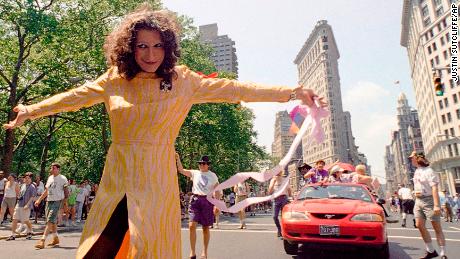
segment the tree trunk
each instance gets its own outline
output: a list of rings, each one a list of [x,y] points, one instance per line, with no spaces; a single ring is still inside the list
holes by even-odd
[[[40,175],[42,179],[47,179],[46,168],[48,160],[48,155],[49,147],[56,125],[57,121],[57,117],[56,116],[52,116],[50,117],[49,118],[49,129],[44,141],[42,151],[40,163]]]
[[[14,150],[14,130],[10,129],[6,130],[4,143],[3,156],[1,167],[5,174],[7,175],[11,174]],[[10,88],[10,94],[8,102],[10,109],[8,113],[8,122],[13,120],[16,116],[18,114],[14,112],[13,109],[16,105],[16,95],[17,85],[14,81]]]

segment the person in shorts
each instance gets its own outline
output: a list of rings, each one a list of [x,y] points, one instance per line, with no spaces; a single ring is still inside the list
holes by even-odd
[[[5,183],[4,192],[4,196],[1,204],[0,213],[0,224],[3,223],[4,216],[7,211],[8,211],[11,216],[12,217],[14,213],[14,210],[19,192],[20,190],[19,185],[16,181],[16,175],[14,174],[10,174],[7,179],[9,180]]]
[[[50,170],[51,174],[48,179],[46,184],[44,193],[35,201],[34,205],[38,206],[43,199],[47,198],[45,209],[46,227],[44,233],[42,237],[34,247],[38,249],[43,249],[45,245],[44,244],[49,233],[53,240],[47,246],[53,247],[59,244],[59,239],[57,233],[57,224],[58,214],[61,208],[62,203],[65,198],[66,189],[68,186],[68,181],[66,177],[60,174],[60,165],[56,163],[52,163]]]
[[[236,184],[233,189],[236,194],[236,204],[248,198],[249,189],[249,185],[245,182],[241,183]],[[237,228],[242,229],[246,229],[246,224],[245,220],[246,216],[245,211],[243,208],[242,210],[238,212],[240,221],[240,226]]]
[[[415,203],[412,196],[412,192],[409,188],[404,185],[406,184],[398,184],[399,189],[398,192],[399,199],[401,200],[402,214],[402,227],[406,227],[407,214],[413,215],[414,213],[413,211]],[[413,223],[414,227],[416,227],[415,217],[414,216]]]
[[[33,173],[27,172],[24,177],[24,184],[21,185],[20,192],[16,206],[14,210],[12,226],[12,235],[5,240],[8,241],[15,240],[16,229],[18,221],[27,226],[27,235],[26,239],[30,240],[32,237],[32,226],[29,219],[33,202],[36,195],[36,188],[34,184],[32,184]]]
[[[210,239],[210,228],[213,224],[214,219],[213,210],[213,205],[207,200],[206,196],[213,191],[218,184],[218,179],[216,174],[209,170],[211,162],[208,156],[204,156],[198,162],[200,170],[185,170],[182,165],[178,154],[176,154],[176,160],[178,172],[187,177],[191,178],[193,183],[192,192],[194,193],[190,199],[189,214],[190,246],[191,244],[190,259],[196,259],[196,253],[195,249],[196,241],[196,230],[197,224],[201,224],[203,229],[203,245],[204,249],[201,255],[201,258],[207,258],[207,252]],[[219,192],[214,193],[215,198],[219,199]]]
[[[419,153],[413,152],[409,157],[413,165],[417,168],[414,174],[414,192],[416,199],[414,209],[414,213],[416,220],[416,225],[418,228],[425,243],[426,248],[426,252],[425,256],[420,258],[433,258],[438,256],[437,251],[433,248],[431,236],[427,230],[425,224],[426,220],[430,220],[433,228],[436,234],[437,241],[440,248],[440,255],[442,259],[447,259],[445,248],[446,244],[444,235],[442,229],[440,219],[441,211],[439,195],[438,191],[439,179],[438,175],[429,167],[430,164],[423,153]]]

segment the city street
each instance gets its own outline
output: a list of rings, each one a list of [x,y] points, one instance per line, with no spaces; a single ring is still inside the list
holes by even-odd
[[[282,241],[276,237],[276,229],[269,214],[259,214],[248,219],[248,228],[244,230],[236,229],[239,225],[237,217],[221,217],[221,225],[219,229],[213,229],[211,233],[211,241],[209,249],[209,259],[252,258],[275,259],[290,258],[331,258],[358,258],[371,255],[362,251],[352,251],[344,253],[340,251],[321,251],[315,250],[303,251],[297,256],[290,256],[285,254]],[[0,258],[72,258],[75,254],[80,236],[79,228],[74,228],[69,232],[61,232],[60,237],[61,245],[57,248],[48,248],[41,250],[34,250],[34,245],[39,236],[34,236],[33,240],[27,240],[20,238],[14,241],[8,241],[0,240],[1,246]],[[388,225],[391,258],[419,258],[424,252],[424,247],[417,230],[412,227],[402,229],[398,223]],[[447,241],[447,249],[449,258],[459,258],[454,255],[460,254],[460,222],[447,223],[443,222],[444,231]],[[189,246],[188,230],[184,221],[182,227],[182,244],[183,258],[188,258]],[[202,232],[198,229],[197,254],[201,253],[202,241]],[[3,225],[0,229],[0,236],[6,236],[10,233]],[[433,238],[435,233],[430,230]]]

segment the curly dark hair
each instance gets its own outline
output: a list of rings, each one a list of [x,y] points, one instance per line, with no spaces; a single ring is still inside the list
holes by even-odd
[[[117,66],[119,74],[124,78],[131,80],[142,70],[135,60],[134,52],[137,34],[138,31],[145,29],[159,32],[164,45],[165,56],[163,61],[155,73],[163,79],[161,85],[162,86],[166,84],[169,90],[171,89],[173,76],[177,77],[174,67],[180,55],[179,41],[178,37],[179,33],[179,28],[175,14],[166,10],[153,10],[149,4],[143,4],[134,11],[126,16],[119,26],[107,36],[104,45],[104,50],[107,62],[111,66]]]

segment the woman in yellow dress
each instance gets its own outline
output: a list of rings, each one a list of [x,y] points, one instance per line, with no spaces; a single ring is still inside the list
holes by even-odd
[[[175,65],[180,55],[178,29],[173,13],[163,10],[154,12],[149,6],[143,6],[125,17],[119,26],[107,37],[104,47],[107,60],[110,67],[104,74],[94,81],[29,106],[19,105],[13,109],[18,114],[14,120],[3,126],[7,129],[12,129],[21,125],[28,119],[33,119],[65,111],[73,111],[103,102],[109,114],[112,137],[112,144],[108,152],[99,190],[84,228],[77,253],[77,258],[140,258],[177,259],[181,258],[181,245],[179,193],[175,160],[174,143],[181,126],[193,104],[212,102],[286,102],[296,98],[311,106],[316,95],[312,90],[300,87],[270,86],[224,79],[204,78],[186,67]]]

